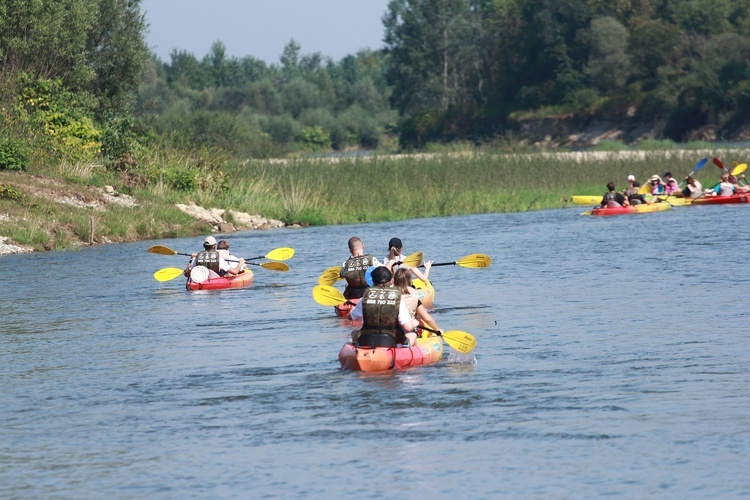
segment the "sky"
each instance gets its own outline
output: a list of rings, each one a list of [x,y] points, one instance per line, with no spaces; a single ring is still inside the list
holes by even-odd
[[[173,49],[188,51],[201,60],[209,51],[212,44],[217,40],[223,42],[228,57],[252,56],[269,64],[278,64],[285,45],[293,38],[300,46],[301,56],[318,52],[337,61],[362,49],[369,48],[375,50],[381,48],[384,33],[382,18],[387,8],[388,0],[142,0],[141,9],[149,26],[146,39],[150,49],[164,62],[171,62],[170,54]]]

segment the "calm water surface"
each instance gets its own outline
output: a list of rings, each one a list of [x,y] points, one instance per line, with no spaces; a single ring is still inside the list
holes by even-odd
[[[184,253],[200,248],[200,238],[97,247],[75,252],[0,257],[3,320],[0,329],[0,497],[7,498],[363,497],[470,498],[576,498],[592,496],[686,498],[750,496],[750,354],[748,334],[750,207],[684,207],[662,213],[610,218],[579,217],[580,209],[413,220],[395,223],[237,233],[229,237],[234,254],[251,258],[285,245],[297,249],[287,274],[257,268],[255,284],[249,289],[193,293],[185,292],[182,279],[159,284],[151,274],[161,267],[184,267],[185,257],[149,255],[145,249],[159,242]],[[362,237],[368,250],[383,259],[389,238],[401,237],[407,254],[419,250],[437,262],[454,261],[472,252],[493,256],[492,267],[478,270],[451,266],[433,268],[432,278],[437,290],[434,316],[443,329],[467,330],[476,336],[475,364],[450,362],[394,373],[370,376],[340,370],[336,354],[350,332],[332,313],[312,300],[311,289],[321,271],[347,258],[346,241],[352,234]]]

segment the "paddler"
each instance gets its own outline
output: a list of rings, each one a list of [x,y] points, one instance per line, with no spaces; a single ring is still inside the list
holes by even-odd
[[[418,321],[412,319],[405,304],[401,299],[401,289],[391,286],[392,274],[385,266],[379,266],[374,269],[371,274],[373,286],[366,289],[362,297],[349,315],[349,319],[363,322],[362,328],[352,333],[352,341],[360,346],[379,347],[395,347],[399,344],[406,345],[408,341],[412,346],[416,341],[416,333],[412,332],[418,327]]]
[[[339,275],[347,281],[347,285],[344,291],[344,297],[348,299],[360,299],[368,285],[366,281],[365,274],[368,268],[372,266],[380,266],[380,263],[373,255],[364,253],[365,245],[359,237],[351,237],[348,241],[348,245],[351,257],[341,265],[343,266]]]
[[[222,257],[217,250],[217,241],[212,235],[205,238],[203,246],[204,250],[195,254],[184,271],[184,275],[189,277],[192,269],[197,266],[203,266],[221,276],[228,274],[237,275],[244,269],[245,262],[244,258],[240,258],[238,264],[234,267]]]

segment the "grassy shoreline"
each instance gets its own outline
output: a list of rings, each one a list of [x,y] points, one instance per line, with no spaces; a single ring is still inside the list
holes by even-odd
[[[198,190],[187,192],[167,188],[162,185],[136,186],[128,184],[127,177],[92,166],[59,168],[56,172],[17,173],[0,172],[0,235],[23,247],[36,250],[67,250],[86,245],[191,236],[210,232],[210,227],[177,210],[174,203],[188,203],[251,213],[302,225],[345,224],[498,212],[518,212],[564,207],[572,194],[603,194],[607,182],[614,181],[619,189],[624,188],[626,176],[633,173],[642,182],[651,175],[670,171],[679,179],[690,173],[701,157],[719,157],[728,166],[746,161],[748,150],[728,150],[630,151],[578,153],[541,153],[506,155],[475,152],[341,158],[252,161],[227,165],[225,171],[231,180],[228,189],[220,192]],[[701,182],[711,185],[723,171],[709,163],[696,175]],[[137,206],[116,203],[102,191],[104,185],[112,185],[123,199],[131,195]]]

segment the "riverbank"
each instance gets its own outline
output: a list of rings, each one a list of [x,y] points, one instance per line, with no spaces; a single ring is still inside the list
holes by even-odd
[[[600,194],[609,180],[622,187],[631,173],[641,180],[671,170],[679,179],[693,170],[700,157],[720,157],[729,166],[734,162],[746,162],[750,151],[737,149],[705,150],[672,150],[660,151],[543,152],[528,154],[503,154],[469,151],[430,154],[294,159],[243,162],[227,166],[230,187],[220,192],[171,190],[161,184],[145,185],[132,182],[132,174],[107,172],[97,167],[70,169],[48,175],[0,172],[0,253],[77,249],[81,246],[210,234],[228,234],[237,230],[266,229],[275,227],[359,223],[499,212],[516,212],[565,207],[573,194]],[[722,172],[710,163],[696,175],[703,183],[711,183]]]

